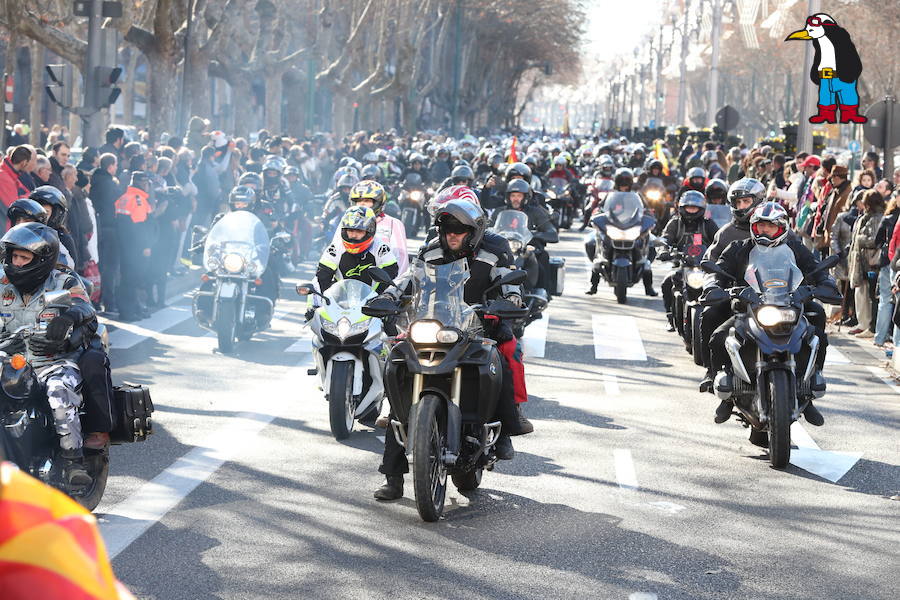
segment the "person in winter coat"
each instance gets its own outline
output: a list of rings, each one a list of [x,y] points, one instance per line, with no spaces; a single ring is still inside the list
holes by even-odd
[[[838,214],[830,233],[830,250],[832,254],[840,256],[842,260],[833,268],[833,274],[843,298],[840,312],[836,320],[842,325],[855,326],[857,322],[855,315],[853,296],[850,292],[848,257],[852,239],[852,229],[862,210],[862,192],[853,195],[853,201],[848,210]]]
[[[115,154],[108,153],[101,156],[99,165],[94,171],[91,177],[90,198],[97,217],[99,266],[102,284],[102,303],[107,312],[117,310],[115,290],[118,286],[120,259],[115,203],[121,195],[123,190],[115,176],[118,162]]]
[[[865,191],[862,199],[864,212],[854,225],[850,250],[848,257],[850,286],[854,291],[858,324],[849,334],[864,338],[874,338],[872,302],[872,284],[879,265],[881,252],[875,243],[877,233],[884,216],[885,204],[881,194],[874,190]]]
[[[186,146],[197,155],[201,152],[201,149],[209,142],[209,136],[207,129],[210,122],[198,116],[193,116],[190,120],[187,135]]]
[[[32,158],[32,152],[27,146],[18,146],[7,155],[0,166],[0,200],[7,209],[15,200],[28,196],[30,190],[26,183],[24,176],[28,165]]]
[[[192,224],[206,226],[217,211],[221,202],[221,190],[218,173],[213,162],[215,148],[211,146],[204,146],[201,151],[199,164],[193,178],[194,183],[197,189],[197,206]]]
[[[829,245],[830,231],[838,214],[845,211],[851,191],[847,167],[838,165],[832,168],[828,181],[831,189],[818,206],[813,228],[815,248],[823,252],[827,251]]]
[[[126,190],[115,202],[115,223],[118,230],[119,250],[121,257],[121,280],[118,292],[119,320],[124,322],[135,321],[148,315],[146,308],[139,303],[138,289],[147,288],[149,260],[156,236],[156,230],[150,197],[150,179],[146,172],[136,171],[131,174],[131,182]]]
[[[880,191],[876,190],[887,203],[884,217],[879,227],[875,240],[875,246],[879,251],[879,266],[877,278],[877,308],[874,344],[879,347],[884,347],[887,342],[891,340],[894,329],[892,320],[894,304],[892,290],[893,270],[890,265],[889,244],[898,219],[897,202],[888,201]]]
[[[75,270],[79,273],[83,273],[86,264],[90,257],[88,242],[93,234],[93,224],[91,220],[83,191],[76,186],[77,171],[73,165],[65,165],[61,171],[61,175],[65,189],[64,192],[69,200],[68,213],[66,225],[73,239],[75,246]]]

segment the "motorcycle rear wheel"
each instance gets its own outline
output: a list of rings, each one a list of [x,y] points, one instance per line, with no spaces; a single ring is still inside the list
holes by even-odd
[[[329,417],[331,431],[336,440],[342,440],[348,438],[352,430],[355,418],[355,407],[353,401],[354,363],[349,361],[335,361],[332,365],[331,379],[329,391]]]
[[[418,403],[412,424],[415,432],[413,442],[413,479],[415,500],[420,517],[427,522],[437,521],[443,513],[447,484],[447,471],[442,459],[446,446],[446,434],[447,422],[442,401],[438,396],[426,393]]]
[[[93,511],[99,504],[105,491],[109,472],[109,462],[108,447],[102,451],[93,451],[86,449],[84,461],[88,471],[93,479],[91,484],[84,495],[73,496],[74,500],[88,511]]]
[[[791,386],[788,373],[782,370],[772,370],[767,376],[767,382],[769,397],[769,424],[768,428],[769,440],[769,457],[771,465],[775,468],[782,469],[786,467],[790,460],[791,446],[790,429],[792,408],[794,404],[794,391]]]

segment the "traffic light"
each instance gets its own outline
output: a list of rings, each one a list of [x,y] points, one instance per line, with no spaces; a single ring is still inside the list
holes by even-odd
[[[95,73],[96,78],[95,80],[98,87],[97,100],[98,98],[99,108],[105,108],[110,106],[115,103],[121,93],[121,89],[115,85],[122,73],[122,69],[119,67],[97,66]]]
[[[51,82],[50,85],[45,86],[45,91],[52,102],[66,109],[70,108],[63,104],[64,99],[58,99],[54,90],[57,88],[61,89],[65,87],[65,83],[69,77],[71,66],[63,64],[45,65],[45,70]]]

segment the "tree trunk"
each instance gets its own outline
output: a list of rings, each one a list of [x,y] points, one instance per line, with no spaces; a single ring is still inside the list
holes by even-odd
[[[123,121],[127,124],[134,124],[134,118],[135,98],[136,90],[137,66],[140,53],[134,48],[129,48],[129,57],[126,68],[126,79],[125,88],[123,91]]]
[[[41,111],[43,84],[43,61],[44,48],[37,42],[32,40],[30,53],[31,59],[31,83],[29,101],[30,112],[29,123],[31,130],[29,138],[29,142],[37,148],[40,144],[41,122]]]
[[[69,139],[73,144],[77,137],[81,135],[82,127],[82,118],[73,112],[68,113],[69,125]],[[72,98],[74,104],[80,104],[82,83],[81,75],[76,69],[73,73],[72,80]]]
[[[172,126],[175,118],[178,87],[176,77],[177,71],[174,56],[166,56],[161,52],[147,56],[149,71],[148,100],[148,129],[150,133],[151,139],[158,139],[162,132],[173,132]]]
[[[417,116],[415,108],[415,102],[409,98],[409,94],[403,94],[400,99],[402,111],[402,122],[406,135],[415,135],[416,131],[416,126]]]
[[[13,74],[15,67],[15,57],[17,41],[17,34],[13,31],[9,31],[8,44],[5,52],[3,69],[2,74],[9,76]],[[2,90],[0,90],[0,146],[5,148],[6,140],[5,126],[8,116],[6,112],[6,83],[5,78],[0,78],[0,84],[2,84]]]
[[[232,107],[234,118],[233,132],[236,137],[247,137],[250,131],[253,109],[251,105],[251,87],[248,79],[239,75],[234,82],[229,82],[232,88]]]
[[[281,69],[274,68],[267,71],[265,77],[265,127],[272,133],[283,131],[282,120],[283,84]]]
[[[191,52],[190,61],[188,68],[188,76],[186,84],[188,88],[186,102],[184,109],[187,122],[194,115],[206,117],[211,114],[210,80],[207,57],[196,52]]]

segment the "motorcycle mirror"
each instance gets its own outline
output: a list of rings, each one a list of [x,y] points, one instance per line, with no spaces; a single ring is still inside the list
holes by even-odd
[[[832,254],[832,255],[822,260],[813,270],[806,274],[807,277],[815,273],[832,268],[840,262],[840,258],[837,254]]]
[[[372,279],[377,282],[386,285],[390,286],[394,286],[393,280],[388,273],[384,270],[380,268],[376,267],[370,267],[367,271]]]
[[[730,274],[720,267],[713,261],[702,261],[699,266],[705,271],[711,273],[719,274],[729,278],[734,281],[739,281],[738,278]]]
[[[330,300],[321,293],[315,289],[315,287],[311,284],[298,284],[295,289],[298,295],[303,296],[314,295],[323,298],[325,301],[326,305],[330,305]]]
[[[382,318],[396,315],[399,312],[397,304],[386,298],[374,298],[369,303],[362,307],[361,312],[368,316],[376,318]]]

